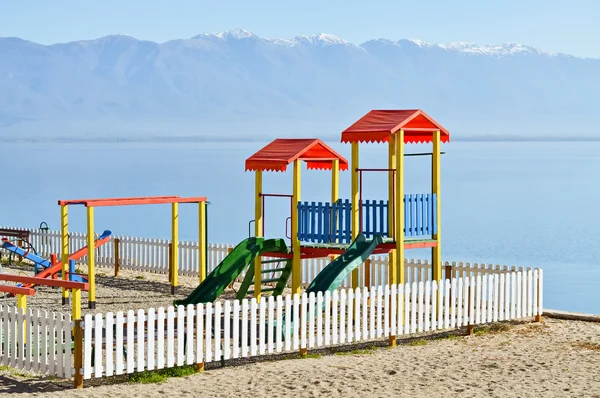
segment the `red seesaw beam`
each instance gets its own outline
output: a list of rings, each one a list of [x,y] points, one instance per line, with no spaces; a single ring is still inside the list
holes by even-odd
[[[17,295],[34,296],[35,294],[35,290],[31,288],[13,286],[9,285],[1,285],[0,283],[0,292],[14,294],[12,295]]]
[[[36,282],[27,285],[27,287],[32,287],[36,285],[40,284],[39,279],[47,278],[56,274],[62,270],[62,261],[58,261],[51,266],[40,272],[35,276]],[[75,252],[69,256],[69,260],[78,260],[88,254],[89,249],[86,245],[85,247]],[[111,239],[111,235],[106,237],[95,242],[95,249],[103,245]]]
[[[0,280],[6,281],[19,282],[25,284],[32,284],[48,286],[57,287],[68,289],[80,289],[85,291],[89,290],[89,283],[66,281],[68,280],[52,279],[45,279],[33,277],[29,277],[17,275],[0,274]]]

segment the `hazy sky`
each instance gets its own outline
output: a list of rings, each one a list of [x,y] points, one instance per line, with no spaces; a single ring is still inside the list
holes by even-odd
[[[83,39],[91,39],[110,34],[121,33],[144,39],[161,42],[173,39],[190,37],[197,34],[242,28],[261,36],[282,38],[319,33],[331,33],[357,44],[372,38],[386,38],[390,39],[413,38],[439,43],[462,41],[489,44],[512,42],[531,45],[547,51],[591,57],[600,57],[600,0],[432,0],[412,1],[390,0],[307,0],[297,1],[275,0],[236,1],[220,0],[208,1],[194,0],[108,0],[96,1],[74,0],[42,0],[36,1],[0,0],[0,36],[15,36],[45,44]]]

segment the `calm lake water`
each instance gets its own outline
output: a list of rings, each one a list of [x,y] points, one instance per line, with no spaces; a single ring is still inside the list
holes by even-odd
[[[545,308],[600,313],[600,235],[598,231],[600,224],[600,142],[548,143],[484,143],[458,142],[443,145],[442,171],[443,260],[462,261],[543,268],[545,273]],[[158,195],[209,196],[209,242],[236,244],[248,235],[248,221],[253,218],[253,173],[244,173],[244,161],[265,143],[118,144],[2,144],[3,188],[0,197],[0,225],[36,227],[45,220],[53,230],[59,227],[58,199]],[[170,205],[96,209],[96,230],[111,229],[114,234],[169,238],[170,232]],[[430,189],[430,158],[406,158],[406,193],[427,193]],[[302,200],[327,201],[330,195],[330,172],[303,169]],[[289,214],[289,202],[285,199],[268,199],[265,216],[266,236],[283,237],[285,233],[285,219]],[[387,167],[387,151],[384,145],[369,144],[361,147],[361,167]],[[180,239],[196,240],[197,206],[181,205]],[[264,175],[265,192],[292,193],[291,170],[285,173],[268,173]],[[365,174],[365,199],[386,199],[386,177],[377,173]],[[85,231],[85,209],[73,208],[70,213],[72,231]],[[340,197],[350,197],[350,173],[341,172]],[[332,142],[333,147],[349,159],[350,146]],[[411,258],[426,258],[429,252],[416,250],[407,253]],[[429,146],[413,145],[407,147],[407,152],[429,151]]]

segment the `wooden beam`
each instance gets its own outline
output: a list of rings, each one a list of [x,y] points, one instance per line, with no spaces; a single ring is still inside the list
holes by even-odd
[[[0,280],[4,281],[19,282],[25,284],[31,284],[64,288],[67,289],[74,289],[89,290],[89,283],[67,281],[59,279],[49,279],[7,274],[0,273]]]
[[[62,206],[67,205],[83,205],[87,207],[102,207],[117,206],[140,205],[165,204],[182,203],[198,203],[207,201],[207,197],[194,197],[184,198],[177,196],[159,196],[155,197],[145,197],[123,198],[90,199],[68,200],[61,200],[57,202]]]
[[[34,296],[36,291],[32,288],[20,287],[8,285],[0,285],[0,292],[4,293],[8,293],[16,295],[30,296]]]

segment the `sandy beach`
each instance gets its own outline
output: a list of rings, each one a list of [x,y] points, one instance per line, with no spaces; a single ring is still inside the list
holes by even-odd
[[[376,397],[422,397],[426,396],[463,397],[487,396],[494,397],[566,397],[600,397],[600,323],[558,320],[545,318],[543,324],[525,323],[491,330],[483,329],[476,336],[450,335],[440,335],[421,340],[399,340],[399,347],[392,349],[381,347],[342,355],[328,350],[314,357],[249,363],[222,368],[214,367],[203,373],[168,380],[158,384],[134,384],[122,379],[80,390],[70,389],[61,382],[21,377],[8,370],[1,371],[0,396],[90,397],[140,396],[241,397],[329,397],[337,396]]]

